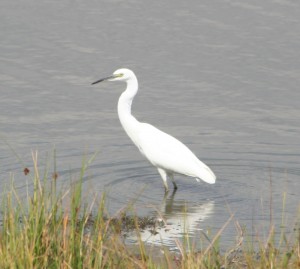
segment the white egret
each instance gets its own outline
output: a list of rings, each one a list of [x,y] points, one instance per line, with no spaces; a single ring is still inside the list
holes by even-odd
[[[132,102],[138,91],[138,82],[136,76],[131,70],[123,68],[117,70],[110,76],[93,82],[92,85],[106,80],[111,81],[125,81],[127,84],[127,88],[121,95],[118,102],[118,116],[123,127],[127,134],[140,151],[158,171],[163,181],[166,193],[168,190],[167,177],[171,179],[175,190],[177,186],[174,180],[174,173],[185,175],[193,177],[198,181],[200,179],[210,184],[214,184],[216,179],[215,175],[210,168],[198,159],[185,145],[175,138],[151,125],[146,123],[139,122],[131,113]]]

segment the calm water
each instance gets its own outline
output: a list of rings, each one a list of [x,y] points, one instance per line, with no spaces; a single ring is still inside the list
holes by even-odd
[[[281,222],[285,194],[285,224],[292,228],[299,208],[300,146],[299,140],[300,126],[300,2],[292,0],[216,1],[126,1],[16,1],[2,0],[0,4],[0,74],[1,88],[0,111],[0,159],[1,187],[8,183],[12,173],[21,194],[26,192],[26,182],[31,180],[22,173],[23,166],[10,147],[20,156],[26,166],[32,169],[31,150],[38,150],[41,167],[55,147],[59,184],[66,185],[78,175],[84,154],[89,156],[99,151],[85,178],[84,187],[87,198],[106,191],[108,195],[108,209],[113,214],[129,202],[137,199],[134,208],[139,215],[155,215],[167,221],[169,233],[160,232],[165,244],[174,247],[174,239],[181,236],[184,219],[189,223],[188,228],[191,233],[199,230],[217,232],[234,212],[234,217],[223,233],[222,244],[232,246],[236,234],[235,221],[247,226],[249,233],[258,234],[263,238],[267,235],[271,215],[277,227]],[[174,194],[164,198],[163,184],[157,172],[140,155],[120,126],[116,110],[117,100],[125,85],[121,83],[105,83],[93,87],[89,84],[99,78],[109,75],[120,66],[133,69],[139,79],[140,91],[134,102],[133,112],[139,120],[148,122],[173,135],[189,146],[199,158],[210,166],[219,178],[213,186],[181,176],[175,177],[180,189]],[[161,240],[146,234],[145,238],[156,244]]]

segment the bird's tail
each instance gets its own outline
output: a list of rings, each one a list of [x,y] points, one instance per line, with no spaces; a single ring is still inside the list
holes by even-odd
[[[201,166],[199,170],[198,171],[196,179],[199,183],[200,179],[207,183],[212,184],[214,184],[216,181],[216,177],[212,170],[206,165],[205,164],[201,162]]]

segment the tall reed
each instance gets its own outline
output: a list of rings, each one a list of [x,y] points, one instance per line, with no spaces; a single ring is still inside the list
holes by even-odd
[[[38,166],[38,155],[34,152],[32,180],[33,191],[27,193],[27,197],[23,198],[15,189],[13,183],[2,199],[2,206],[0,234],[0,268],[155,268],[300,268],[300,246],[299,215],[297,219],[293,234],[287,235],[283,229],[278,246],[274,239],[274,225],[270,230],[267,242],[259,241],[259,248],[256,252],[246,244],[241,239],[234,248],[221,252],[218,243],[226,226],[234,219],[232,214],[216,235],[206,239],[210,241],[208,247],[200,250],[194,248],[188,237],[184,240],[189,248],[189,252],[181,243],[177,242],[180,253],[173,253],[168,251],[162,246],[159,250],[165,253],[159,257],[152,254],[153,250],[143,243],[139,234],[139,222],[137,217],[133,218],[134,227],[137,233],[138,243],[136,248],[130,247],[125,244],[120,233],[122,226],[122,218],[110,218],[105,210],[105,194],[97,203],[95,199],[88,202],[84,200],[82,193],[83,177],[88,166],[94,158],[83,160],[82,167],[77,179],[64,190],[58,190],[57,183],[58,178],[56,168],[52,174],[48,171],[41,173]],[[240,229],[241,238],[245,237],[245,231]]]

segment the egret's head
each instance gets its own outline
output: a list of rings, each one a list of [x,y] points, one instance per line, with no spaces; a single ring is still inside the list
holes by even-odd
[[[111,81],[127,81],[131,79],[135,78],[135,77],[134,73],[131,70],[124,68],[116,70],[111,76],[110,76],[103,78],[92,83],[92,85],[106,80]]]

